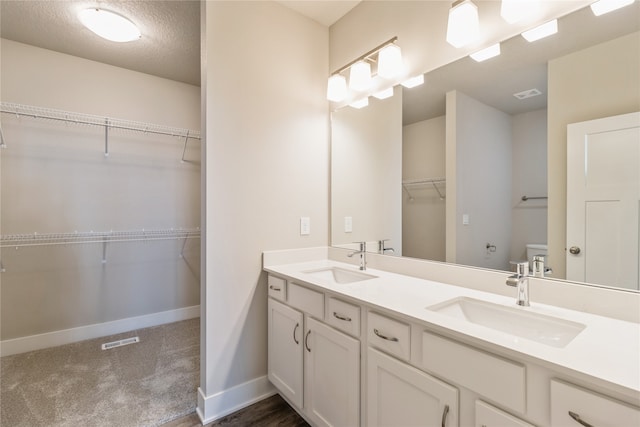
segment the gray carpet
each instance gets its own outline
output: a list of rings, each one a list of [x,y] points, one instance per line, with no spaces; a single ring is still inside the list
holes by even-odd
[[[0,358],[0,426],[5,427],[77,427],[81,426],[138,427],[157,426],[195,411],[199,378],[199,318],[184,321],[32,352]],[[102,351],[101,344],[137,335],[140,339],[139,343]]]

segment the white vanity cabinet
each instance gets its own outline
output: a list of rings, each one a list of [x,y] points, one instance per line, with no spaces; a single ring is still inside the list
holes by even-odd
[[[451,386],[413,367],[370,347],[367,356],[367,426],[442,426],[451,427],[458,426],[458,390]]]
[[[475,427],[534,427],[533,425],[507,413],[487,403],[480,400],[476,400],[475,405]]]
[[[324,314],[324,294],[295,283],[286,283],[286,287],[275,279],[268,282],[278,283],[282,289],[286,289],[286,302],[281,302],[276,300],[280,294],[270,295],[268,302],[268,378],[285,398],[315,426],[352,426],[356,427],[360,425],[360,341],[322,322]],[[341,318],[345,306],[339,305]]]

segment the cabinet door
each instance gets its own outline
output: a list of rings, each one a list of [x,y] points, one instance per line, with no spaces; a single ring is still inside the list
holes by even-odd
[[[458,425],[458,390],[451,386],[425,373],[369,347],[368,351],[367,382],[367,426],[374,426],[406,427],[413,426],[439,426],[454,427]]]
[[[304,341],[305,365],[305,412],[316,426],[356,427],[359,425],[360,387],[360,342],[312,318],[307,318],[307,328]]]
[[[302,345],[303,333],[303,314],[270,298],[268,302],[268,377],[277,389],[297,407],[302,408],[303,402],[303,349]]]

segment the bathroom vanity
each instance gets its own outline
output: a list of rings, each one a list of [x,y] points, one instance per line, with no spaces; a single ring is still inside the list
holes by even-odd
[[[357,266],[325,257],[310,256],[310,251],[264,253],[264,268],[268,274],[268,377],[282,395],[314,426],[531,426],[640,426],[640,326],[636,323],[536,302],[534,286],[530,307],[517,307],[513,297],[371,268],[361,272]]]

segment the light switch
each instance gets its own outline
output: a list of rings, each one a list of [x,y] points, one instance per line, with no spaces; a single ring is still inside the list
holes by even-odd
[[[344,217],[344,232],[347,233],[351,233],[352,231],[352,227],[353,223],[352,221],[352,217],[348,216],[346,217]]]
[[[469,225],[469,214],[463,214],[462,217],[462,224],[465,225]]]
[[[310,233],[310,218],[308,217],[301,217],[300,220],[300,235],[309,235]]]

